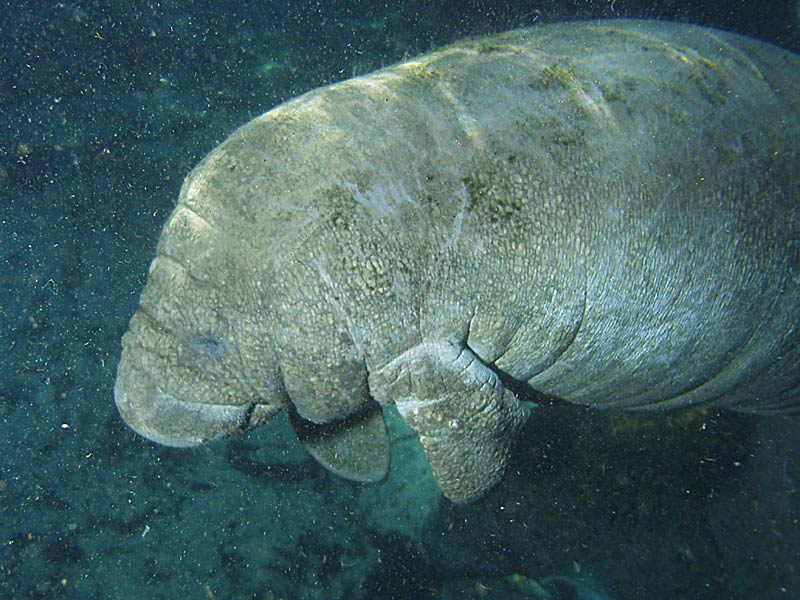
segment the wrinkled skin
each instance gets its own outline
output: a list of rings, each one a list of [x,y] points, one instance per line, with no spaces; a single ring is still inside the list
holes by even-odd
[[[284,408],[305,446],[327,469],[359,481],[378,481],[388,469],[389,443],[380,408],[393,403],[418,436],[442,491],[454,501],[473,501],[500,480],[517,432],[537,412],[518,398],[525,389],[594,407],[669,407],[710,403],[763,412],[793,410],[800,404],[800,355],[797,324],[800,317],[800,94],[798,57],[752,39],[688,25],[621,21],[546,26],[463,42],[368,76],[312,91],[251,121],[206,157],[188,176],[174,212],[165,226],[137,312],[124,339],[114,396],[121,415],[140,434],[162,444],[185,446],[256,427]]]

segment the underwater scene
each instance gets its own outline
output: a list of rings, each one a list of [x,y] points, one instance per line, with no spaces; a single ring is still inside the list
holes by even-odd
[[[125,2],[5,2],[0,26],[0,599],[507,600],[800,599],[800,65],[800,0],[569,0],[515,1],[193,0]]]

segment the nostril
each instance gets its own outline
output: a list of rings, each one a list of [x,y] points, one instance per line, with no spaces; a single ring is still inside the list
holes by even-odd
[[[226,345],[220,337],[209,333],[197,334],[189,338],[186,343],[193,351],[202,356],[209,358],[218,358],[224,355],[226,351]]]

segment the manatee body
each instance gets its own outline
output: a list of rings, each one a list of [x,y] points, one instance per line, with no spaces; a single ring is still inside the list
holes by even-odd
[[[658,22],[613,21],[545,26],[465,41],[379,72],[312,91],[249,122],[208,155],[187,177],[177,206],[164,228],[140,303],[124,338],[115,391],[117,408],[132,429],[157,442],[181,447],[253,428],[285,408],[305,447],[329,470],[357,480],[378,481],[388,469],[389,442],[380,407],[393,404],[418,436],[443,493],[457,502],[477,498],[500,479],[516,433],[538,409],[519,399],[532,392],[594,407],[674,407],[705,403],[755,411],[788,411],[800,407],[800,82],[799,56],[748,38],[700,27]]]

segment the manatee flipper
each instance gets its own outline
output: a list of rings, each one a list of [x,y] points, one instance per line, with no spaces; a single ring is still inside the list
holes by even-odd
[[[390,440],[380,406],[373,402],[369,402],[358,412],[342,420],[324,424],[317,424],[302,418],[294,409],[289,409],[289,418],[297,437],[311,455],[324,467],[336,475],[358,482],[376,482],[384,479],[388,472],[390,461]]]
[[[502,478],[515,436],[527,419],[528,411],[511,391],[505,388],[496,373],[476,356],[468,347],[454,343],[437,341],[419,344],[371,376],[370,383],[373,394],[381,402],[394,402],[403,418],[417,433],[434,475],[445,496],[455,502],[467,502],[483,495]]]

